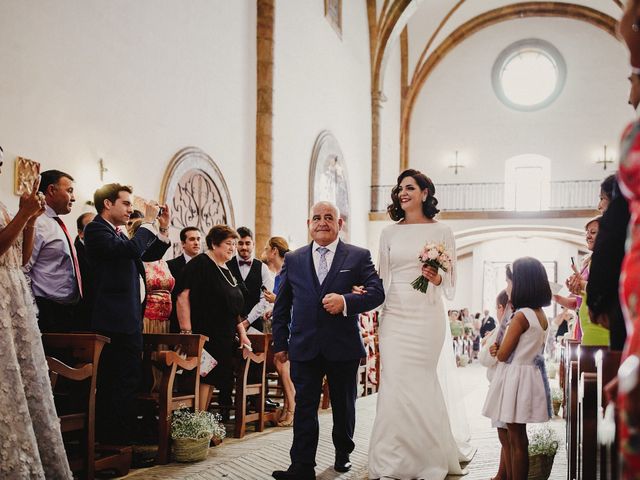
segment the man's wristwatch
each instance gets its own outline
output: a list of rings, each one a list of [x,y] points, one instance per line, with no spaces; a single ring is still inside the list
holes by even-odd
[[[159,229],[158,229],[160,233],[166,235],[168,233],[169,229],[168,227],[159,227]]]

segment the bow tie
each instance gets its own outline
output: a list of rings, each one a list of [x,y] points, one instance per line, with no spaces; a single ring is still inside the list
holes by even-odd
[[[239,260],[239,266],[241,266],[245,265],[250,267],[252,263],[252,261],[250,260],[247,261],[243,260]]]

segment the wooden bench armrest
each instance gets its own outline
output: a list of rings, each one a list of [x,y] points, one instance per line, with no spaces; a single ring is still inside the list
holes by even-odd
[[[157,353],[157,360],[161,363],[169,367],[175,364],[180,368],[188,370],[192,370],[197,367],[198,363],[200,359],[196,357],[191,357],[183,358],[177,353],[173,351],[161,351]]]
[[[265,352],[257,353],[252,352],[245,348],[243,348],[242,351],[242,357],[245,359],[249,359],[255,363],[260,363],[264,362],[266,358],[266,354]]]
[[[93,371],[93,364],[85,364],[80,367],[75,368],[67,365],[54,357],[46,356],[46,360],[50,371],[54,372],[62,377],[77,381],[84,380],[92,376]]]

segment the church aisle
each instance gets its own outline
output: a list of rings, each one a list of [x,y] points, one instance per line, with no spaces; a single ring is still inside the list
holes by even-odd
[[[289,463],[289,452],[293,429],[283,428],[268,428],[265,432],[248,434],[244,439],[225,439],[222,445],[211,449],[207,460],[193,464],[172,464],[134,471],[124,478],[134,480],[152,479],[233,480],[249,480],[270,479],[272,470],[286,468]],[[485,377],[485,369],[476,362],[460,370],[462,384],[467,386],[465,402],[471,426],[472,442],[478,449],[475,457],[468,466],[469,474],[464,477],[447,477],[451,479],[486,480],[496,474],[499,455],[499,445],[495,430],[490,428],[490,421],[480,415],[488,384]],[[367,480],[367,449],[375,412],[375,395],[359,399],[357,403],[356,448],[351,457],[353,467],[351,472],[339,474],[333,470],[333,446],[331,442],[331,411],[323,411],[320,415],[320,426],[321,430],[316,471],[318,480],[340,479]],[[551,479],[564,479],[566,475],[566,456],[564,448],[564,422],[557,418],[550,423],[562,441],[554,463]]]

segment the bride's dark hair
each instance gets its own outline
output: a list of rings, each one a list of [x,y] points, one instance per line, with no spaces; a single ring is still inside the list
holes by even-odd
[[[426,199],[422,204],[422,209],[423,213],[427,218],[432,219],[440,211],[437,207],[438,201],[435,196],[435,187],[432,181],[424,174],[417,170],[411,169],[407,169],[401,173],[394,188],[392,189],[391,196],[392,203],[387,207],[387,211],[392,220],[399,221],[405,217],[405,213],[401,206],[399,198],[399,190],[401,182],[407,177],[412,177],[416,182],[421,190],[428,189],[428,195]]]

